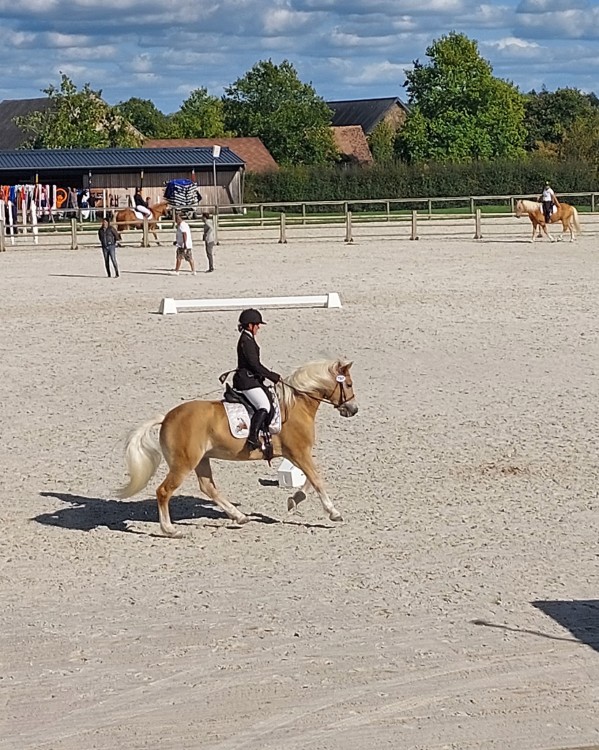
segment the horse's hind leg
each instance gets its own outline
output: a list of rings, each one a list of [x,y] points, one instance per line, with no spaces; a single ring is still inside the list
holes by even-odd
[[[209,458],[204,457],[195,468],[195,471],[199,481],[200,491],[206,495],[231,518],[235,522],[241,524],[247,523],[249,518],[242,513],[219,493],[214,482]]]
[[[175,528],[171,521],[169,509],[170,500],[173,494],[182,483],[188,472],[180,469],[170,468],[168,473],[165,479],[156,491],[160,525],[162,532],[167,536],[173,538],[179,538],[183,536],[183,532]]]

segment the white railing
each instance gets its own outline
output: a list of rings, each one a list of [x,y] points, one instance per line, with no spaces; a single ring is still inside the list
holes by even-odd
[[[192,230],[201,231],[200,213],[207,210],[214,214],[218,243],[228,237],[233,240],[239,235],[247,237],[248,233],[258,233],[267,241],[312,240],[337,238],[351,244],[356,237],[375,236],[382,239],[408,238],[414,240],[421,236],[445,235],[451,225],[451,234],[482,240],[488,228],[511,224],[519,235],[524,229],[513,221],[515,202],[520,198],[538,197],[527,195],[479,196],[324,201],[308,201],[244,204],[224,208],[200,205],[189,220]],[[4,222],[4,211],[0,209],[0,251],[15,248],[69,246],[73,249],[99,244],[97,233],[102,216],[114,213],[111,209],[96,208],[94,222],[81,218],[89,209],[65,209],[38,223],[23,223],[21,217],[13,226]],[[560,199],[585,205],[589,210],[581,212],[582,221],[591,216],[594,232],[599,205],[599,193],[560,193]],[[148,248],[151,240],[146,219],[142,231],[123,233],[123,244],[139,244]],[[170,241],[174,233],[174,219],[168,218],[159,222],[159,237],[163,242],[168,232]],[[503,205],[505,210],[484,210]]]

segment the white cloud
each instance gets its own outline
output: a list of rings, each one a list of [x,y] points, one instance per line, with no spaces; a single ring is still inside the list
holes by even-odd
[[[599,39],[599,8],[596,0],[501,0],[497,3],[471,0],[313,0],[176,0],[75,0],[59,5],[57,0],[32,0],[28,3],[0,0],[0,42],[10,63],[10,74],[0,80],[1,98],[40,96],[40,89],[59,82],[58,70],[68,73],[80,87],[86,81],[103,90],[107,102],[138,96],[151,99],[166,112],[179,107],[184,93],[204,85],[214,95],[222,95],[224,88],[246,73],[256,62],[271,57],[276,64],[286,58],[294,64],[302,80],[311,81],[319,95],[329,99],[406,95],[402,85],[410,60],[426,61],[426,47],[453,28],[478,41],[481,54],[491,62],[496,75],[512,80],[524,90],[544,84],[551,89],[566,85],[577,86],[599,93],[598,55],[593,40]]]

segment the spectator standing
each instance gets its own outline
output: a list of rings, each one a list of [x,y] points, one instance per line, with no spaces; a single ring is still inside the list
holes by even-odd
[[[111,273],[110,262],[115,272],[115,278],[120,276],[116,256],[116,246],[121,238],[119,233],[115,227],[111,226],[110,222],[107,218],[103,218],[100,229],[98,231],[99,238],[101,243],[107,276],[111,278]]]
[[[196,273],[193,255],[193,244],[191,232],[189,225],[185,222],[180,214],[176,214],[175,220],[177,228],[176,233],[176,239],[174,243],[176,246],[176,263],[174,273],[178,276],[182,261],[186,260],[189,264],[194,276]]]
[[[210,213],[206,212],[202,213],[203,226],[203,238],[205,245],[205,249],[208,261],[208,267],[207,272],[214,272],[214,259],[215,235],[214,223]]]

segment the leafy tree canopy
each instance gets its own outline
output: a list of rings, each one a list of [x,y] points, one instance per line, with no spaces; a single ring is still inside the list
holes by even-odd
[[[435,41],[425,51],[431,62],[424,64],[416,60],[412,70],[406,72],[406,83],[411,110],[396,140],[396,148],[400,156],[409,161],[431,160],[446,161],[467,161],[476,159],[513,158],[522,155],[525,136],[523,97],[513,84],[494,77],[490,63],[480,56],[476,42],[463,34],[452,32]]]
[[[140,137],[134,129],[117,111],[101,99],[101,91],[94,91],[87,82],[80,91],[68,76],[61,74],[61,82],[58,88],[52,85],[42,91],[52,100],[52,106],[43,112],[35,112],[23,117],[15,118],[16,124],[32,134],[24,147],[28,148],[89,148],[128,147],[140,145]]]
[[[231,135],[226,129],[224,121],[224,109],[222,99],[209,95],[206,88],[201,87],[193,90],[183,102],[179,110],[168,118],[168,125],[169,137],[176,138],[210,138]]]
[[[260,138],[276,160],[282,164],[311,164],[327,162],[335,158],[336,150],[330,125],[332,113],[322,98],[318,96],[312,86],[301,82],[293,65],[285,60],[279,66],[270,60],[257,62],[251,70],[226,89],[223,99],[226,125],[229,129],[241,136],[256,136]]]
[[[556,154],[560,154],[565,134],[571,127],[575,121],[589,117],[594,109],[594,95],[586,95],[575,88],[562,88],[552,92],[543,89],[538,93],[533,90],[525,96],[525,124],[528,132],[526,147],[530,150],[552,151]]]
[[[151,100],[133,97],[125,101],[118,103],[115,108],[122,117],[134,126],[140,133],[149,138],[153,138],[168,137],[168,124],[166,115],[158,109]]]

